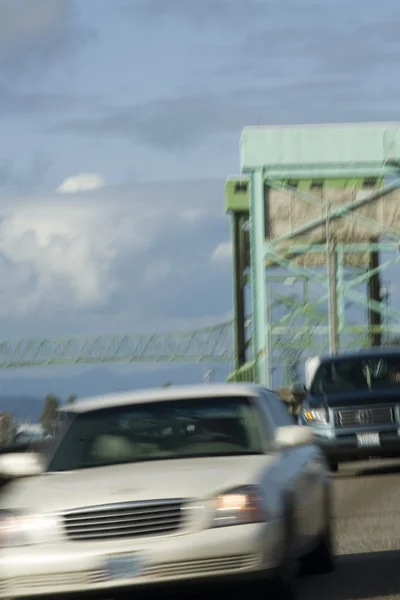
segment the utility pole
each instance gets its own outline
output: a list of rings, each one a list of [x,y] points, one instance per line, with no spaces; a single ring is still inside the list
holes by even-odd
[[[328,281],[328,312],[329,334],[329,348],[330,354],[336,354],[338,350],[338,322],[337,299],[337,258],[335,242],[331,234],[330,203],[325,201],[326,219],[325,223],[326,235],[327,261]]]

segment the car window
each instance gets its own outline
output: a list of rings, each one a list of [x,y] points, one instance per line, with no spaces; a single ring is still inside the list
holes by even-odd
[[[263,390],[263,398],[266,405],[267,410],[272,416],[275,426],[278,427],[290,425],[293,425],[293,418],[288,412],[286,408],[283,403],[277,395],[272,392],[268,390]]]
[[[276,408],[277,412],[279,413],[282,426],[293,425],[294,420],[293,416],[288,411],[286,404],[274,393],[270,392],[271,400]]]
[[[376,390],[392,388],[398,388],[400,385],[400,356],[392,355],[382,355],[375,357],[344,357],[331,362],[327,361],[321,364],[317,370],[310,390],[312,394],[339,393],[362,390]]]
[[[107,408],[76,414],[63,435],[48,466],[48,471],[59,471],[72,470],[132,462],[179,459],[212,456],[234,456],[264,453],[264,437],[257,408],[248,398],[240,396],[231,397],[201,398],[155,402]]]
[[[31,442],[39,440],[43,438],[43,434],[41,432],[29,431],[21,431],[16,434],[14,438],[14,442],[22,444]]]
[[[260,405],[267,428],[274,434],[274,431],[278,425],[278,416],[271,406],[267,392],[263,390],[259,397]]]

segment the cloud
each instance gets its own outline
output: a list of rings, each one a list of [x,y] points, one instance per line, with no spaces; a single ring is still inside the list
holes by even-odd
[[[261,71],[263,76],[285,74],[294,75],[300,66],[305,82],[313,74],[318,77],[331,78],[349,78],[345,85],[354,81],[364,89],[365,73],[371,74],[382,66],[397,65],[400,42],[397,34],[400,23],[400,7],[390,0],[381,2],[378,13],[375,0],[363,0],[363,12],[358,11],[356,5],[350,5],[344,0],[338,0],[334,4],[309,2],[305,0],[301,4],[301,13],[299,2],[295,6],[291,3],[289,12],[283,2],[275,6],[265,21],[245,31],[246,38],[244,44],[239,46],[237,54],[231,65],[232,70],[242,74],[249,70],[255,75]]]
[[[0,69],[3,73],[12,74],[25,74],[32,69],[50,66],[72,51],[88,38],[89,32],[82,30],[75,22],[75,4],[73,0],[2,0],[0,4]]]
[[[231,240],[227,242],[222,242],[218,244],[214,250],[211,258],[212,262],[220,263],[221,262],[225,263],[226,262],[230,262],[232,258],[232,245]]]
[[[157,322],[186,323],[203,321],[225,313],[230,305],[230,273],[223,275],[209,266],[209,258],[224,233],[223,202],[223,181],[139,183],[133,186],[106,187],[92,191],[19,198],[12,202],[5,198],[0,206],[0,322],[6,319],[34,319],[38,323],[55,319],[59,329],[71,330],[71,322],[78,323],[80,331],[88,331],[90,321],[99,331],[114,328],[147,330]]]
[[[135,144],[141,143],[161,151],[181,153],[218,136],[227,135],[239,137],[244,126],[288,124],[385,120],[396,120],[398,113],[397,101],[388,99],[384,104],[377,102],[376,93],[372,90],[367,96],[356,80],[349,83],[344,73],[342,76],[312,76],[308,79],[295,77],[251,86],[228,91],[193,94],[169,98],[162,98],[142,104],[110,110],[97,117],[72,119],[61,121],[46,130],[51,134],[64,134],[97,137],[112,137],[128,139]]]
[[[343,0],[331,5],[308,0],[257,1],[223,0],[192,2],[185,0],[148,0],[123,2],[125,19],[128,11],[136,21],[147,19],[146,26],[153,31],[157,24],[162,28],[161,45],[163,40],[177,35],[188,23],[215,26],[215,32],[206,40],[196,32],[178,39],[193,62],[182,60],[182,77],[180,86],[163,90],[161,95],[141,102],[103,108],[79,118],[61,119],[47,131],[53,134],[69,134],[101,138],[119,138],[163,152],[180,154],[223,136],[238,139],[243,126],[256,125],[381,120],[396,120],[398,116],[397,89],[399,85],[393,77],[384,78],[381,66],[397,64],[400,46],[397,34],[400,18],[400,8],[385,1],[380,6],[380,17],[376,18],[376,2],[365,0],[362,14]],[[235,37],[223,27],[236,21],[241,25],[235,28]],[[337,18],[344,13],[348,19]],[[171,52],[178,48],[173,43]]]
[[[243,124],[255,124],[259,115],[266,112],[260,90],[238,90],[235,95],[230,93],[200,94],[160,99],[120,109],[112,110],[100,117],[65,120],[49,128],[49,133],[58,134],[63,133],[96,136],[114,136],[127,138],[135,142],[145,143],[149,146],[169,151],[173,150],[182,151],[205,139],[210,136],[222,133],[240,132]]]
[[[28,189],[32,193],[43,184],[51,166],[51,162],[45,154],[38,152],[34,154],[30,165],[26,168],[22,168],[13,161],[3,161],[0,165],[0,187],[4,189],[11,190],[20,194],[26,193]]]
[[[40,114],[47,115],[54,113],[61,113],[75,107],[85,106],[86,101],[66,94],[53,93],[49,92],[24,92],[12,90],[8,87],[0,85],[0,119],[11,115],[28,116]],[[93,110],[93,104],[90,99],[90,105]]]
[[[105,186],[105,180],[102,175],[94,173],[82,173],[74,176],[71,176],[64,180],[56,190],[60,194],[66,194],[97,190]]]
[[[246,0],[245,4],[240,0],[203,0],[199,2],[193,2],[185,0],[145,0],[130,0],[121,4],[124,13],[130,14],[136,18],[146,19],[154,24],[154,20],[167,19],[178,19],[186,21],[199,27],[203,27],[207,25],[230,26],[236,24],[245,19],[254,19],[262,17],[265,13],[266,2],[262,0]],[[279,0],[269,0],[269,5],[276,4]]]
[[[12,310],[17,314],[35,313],[42,307],[58,309],[65,303],[77,309],[99,306],[107,302],[115,287],[113,278],[108,279],[107,275],[119,249],[123,249],[127,239],[127,233],[123,234],[118,246],[114,238],[117,234],[115,228],[122,230],[121,215],[115,214],[107,226],[108,210],[106,206],[97,206],[94,211],[88,202],[84,203],[76,201],[58,205],[53,199],[39,198],[20,202],[16,207],[0,209],[0,271],[3,282],[7,283],[3,305],[0,309],[3,313]],[[101,230],[102,236],[100,240],[97,236],[96,231]]]
[[[365,74],[381,67],[387,68],[398,64],[398,54],[400,50],[400,39],[393,37],[393,22],[376,22],[360,26],[354,31],[341,33],[323,32],[323,40],[325,44],[325,51],[318,56],[319,65],[321,70],[325,69],[333,73],[350,73],[358,79],[363,79]],[[313,44],[309,44],[309,49],[318,55],[317,39]],[[400,18],[396,24],[398,29],[400,22]]]
[[[173,266],[168,260],[158,259],[151,263],[146,266],[143,272],[143,280],[146,286],[151,287],[158,287],[161,283],[165,282],[173,270]]]

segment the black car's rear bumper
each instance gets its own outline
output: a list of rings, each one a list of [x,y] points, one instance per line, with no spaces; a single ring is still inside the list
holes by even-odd
[[[395,431],[374,432],[379,434],[380,446],[359,446],[356,433],[340,435],[334,438],[330,438],[320,435],[315,435],[317,444],[322,448],[329,462],[342,462],[360,460],[366,459],[372,457],[390,458],[400,456],[400,436],[396,429]],[[359,433],[368,433],[361,431]]]

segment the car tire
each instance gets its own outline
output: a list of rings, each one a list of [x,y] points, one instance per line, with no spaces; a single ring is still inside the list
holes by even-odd
[[[335,473],[338,472],[339,468],[339,463],[337,462],[331,462],[329,463],[330,471]]]
[[[331,512],[331,500],[329,487],[327,486],[324,503],[324,529],[318,537],[317,544],[311,553],[305,556],[301,561],[301,566],[304,573],[309,575],[326,574],[332,572],[334,569],[334,559],[333,538]]]

